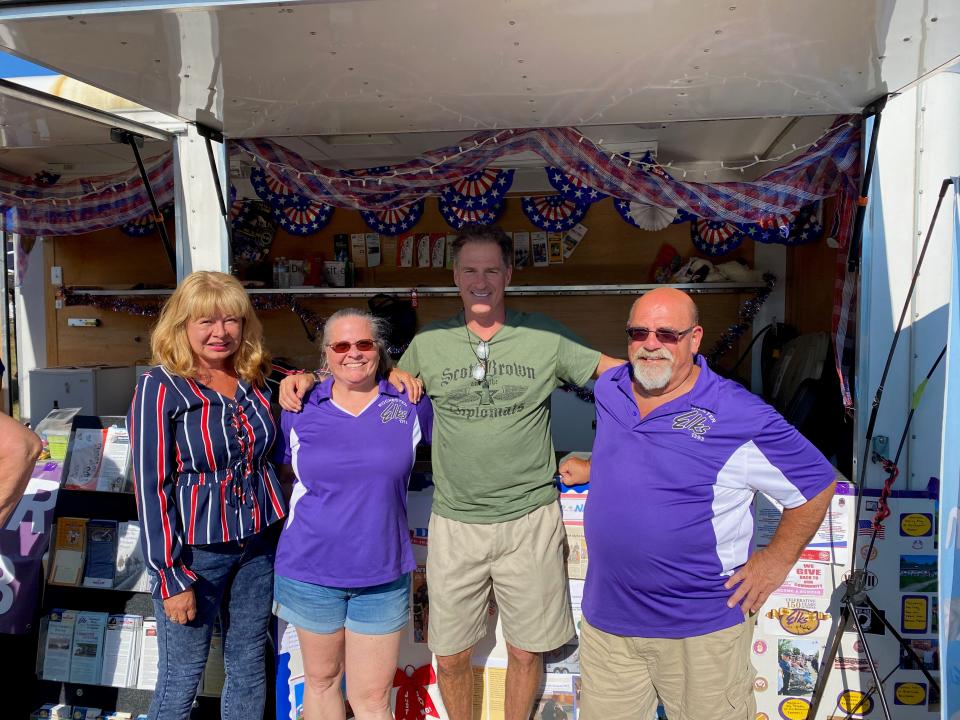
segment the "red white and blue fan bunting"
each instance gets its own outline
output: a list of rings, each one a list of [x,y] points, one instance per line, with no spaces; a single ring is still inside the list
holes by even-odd
[[[446,202],[443,196],[438,201],[440,211],[446,222],[453,228],[458,230],[467,224],[489,225],[494,223],[499,218],[503,211],[505,205],[502,201],[495,204],[489,209],[463,209]]]
[[[421,219],[424,208],[424,201],[420,200],[404,207],[380,211],[360,211],[361,215],[369,227],[376,232],[384,235],[395,236],[411,230]]]
[[[589,186],[575,176],[567,174],[555,167],[547,167],[545,170],[548,181],[564,198],[578,204],[590,204],[606,197],[606,195]]]
[[[590,205],[583,205],[564,198],[560,195],[551,195],[536,197],[522,197],[522,211],[532,223],[541,230],[550,231],[566,231],[581,221]]]
[[[288,207],[305,207],[310,204],[310,199],[299,194],[271,175],[266,173],[263,169],[256,167],[251,172],[251,184],[258,197],[275,209],[280,209]]]
[[[723,221],[701,219],[697,219],[691,222],[691,239],[695,248],[705,254],[712,256],[722,255],[735,249],[742,243],[744,236],[740,228],[734,224]]]
[[[442,197],[447,204],[456,208],[464,210],[477,210],[488,209],[501,202],[503,197],[510,188],[513,182],[514,170],[510,169],[487,168],[470,174],[452,183],[442,190]]]
[[[680,212],[675,208],[668,208],[651,204],[617,199],[614,203],[615,208],[622,219],[631,225],[640,229],[651,231],[660,230],[676,222]]]
[[[151,235],[157,228],[152,212],[120,225],[120,230],[125,234],[131,237],[145,237]],[[172,216],[174,209],[172,203],[161,208],[161,213],[165,219]]]
[[[332,217],[334,208],[322,203],[310,203],[305,206],[288,206],[280,208],[272,208],[273,215],[281,228],[292,235],[307,236],[318,232],[328,225]]]
[[[822,235],[823,227],[819,219],[819,202],[801,208],[798,212],[776,218],[765,223],[738,225],[742,232],[755,241],[768,244],[775,244],[796,245],[814,241]]]

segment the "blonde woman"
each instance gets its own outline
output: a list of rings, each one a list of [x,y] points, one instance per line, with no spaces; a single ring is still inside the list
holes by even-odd
[[[140,376],[129,418],[143,553],[154,581],[153,596],[158,625],[159,677],[149,713],[151,720],[188,719],[207,656],[214,624],[219,617],[224,639],[226,679],[222,696],[222,717],[227,720],[263,717],[265,697],[264,651],[271,608],[276,537],[286,510],[280,485],[268,457],[277,433],[270,409],[270,393],[264,379],[270,368],[270,357],[263,345],[262,330],[246,292],[235,278],[219,272],[195,272],[183,280],[163,309],[150,342],[156,368]]]

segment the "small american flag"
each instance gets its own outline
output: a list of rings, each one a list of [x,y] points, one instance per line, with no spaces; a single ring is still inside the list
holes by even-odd
[[[858,525],[859,529],[857,534],[869,536],[873,533],[873,522],[870,520],[859,520]],[[884,539],[885,535],[885,529],[883,525],[878,525],[876,534],[878,539]]]

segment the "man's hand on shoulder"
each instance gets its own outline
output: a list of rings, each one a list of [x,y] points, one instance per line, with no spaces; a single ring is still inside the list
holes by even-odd
[[[758,611],[771,593],[782,585],[794,562],[782,559],[764,548],[753,553],[747,561],[723,586],[727,589],[735,589],[727,602],[728,608],[740,604],[745,613]]]
[[[308,372],[288,376],[281,381],[280,386],[279,402],[282,408],[287,411],[297,413],[302,410],[302,399],[305,395],[316,383],[316,379],[313,373]]]

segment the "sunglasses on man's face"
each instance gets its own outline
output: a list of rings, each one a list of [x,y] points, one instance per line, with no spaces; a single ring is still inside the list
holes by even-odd
[[[365,352],[373,350],[376,346],[375,340],[369,339],[362,339],[355,342],[344,341],[328,344],[329,348],[338,354],[343,354],[348,352],[353,345],[357,350]]]
[[[693,326],[682,331],[660,328],[653,330],[643,327],[626,327],[626,333],[631,341],[642,342],[646,341],[650,333],[654,333],[658,341],[663,344],[676,344],[682,338],[693,330],[697,326]]]

